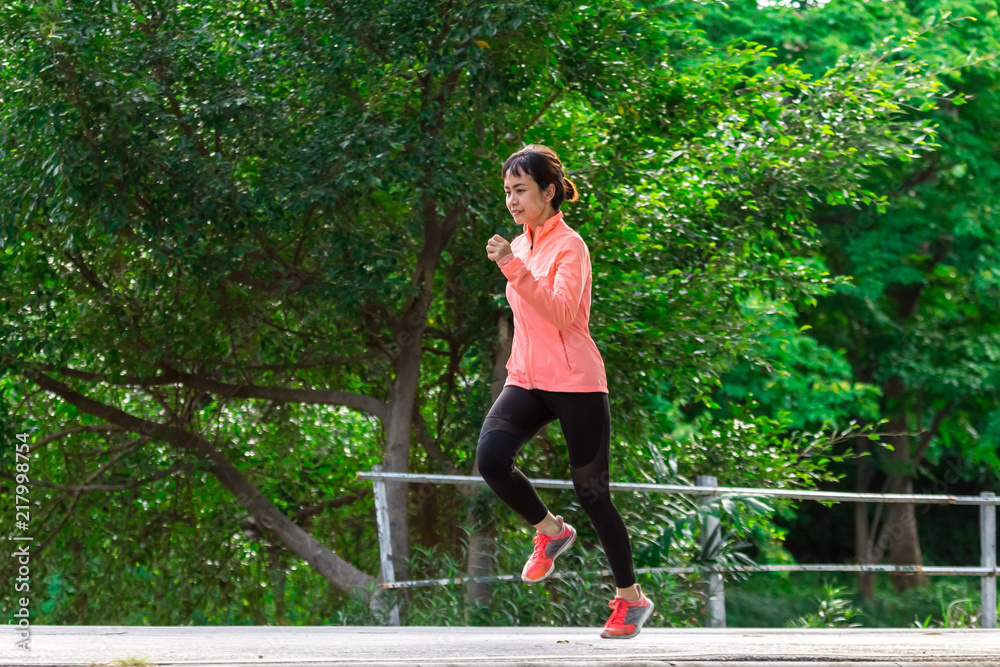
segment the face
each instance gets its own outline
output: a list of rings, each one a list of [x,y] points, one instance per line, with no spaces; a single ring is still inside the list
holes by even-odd
[[[537,182],[527,174],[517,175],[511,172],[504,178],[504,188],[506,195],[506,206],[518,224],[528,224],[533,227],[544,222],[555,213],[550,204],[555,192],[555,184],[549,184],[545,191],[541,191]]]

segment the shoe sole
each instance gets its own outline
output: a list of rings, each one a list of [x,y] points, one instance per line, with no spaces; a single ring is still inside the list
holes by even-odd
[[[649,605],[646,611],[636,624],[636,628],[634,632],[628,635],[609,635],[602,632],[601,637],[603,638],[616,639],[629,639],[634,637],[639,634],[644,624],[654,610],[654,604],[650,599]]]
[[[523,573],[521,577],[523,583],[532,584],[540,582],[548,578],[552,573],[554,571],[555,559],[574,544],[578,532],[571,526],[572,533],[571,538],[553,555],[550,567],[544,575],[535,579],[531,579],[525,578]]]

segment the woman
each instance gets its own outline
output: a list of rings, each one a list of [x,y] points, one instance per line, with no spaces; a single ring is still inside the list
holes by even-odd
[[[509,243],[497,234],[487,242],[487,254],[508,279],[506,295],[516,319],[506,384],[484,421],[476,454],[480,473],[496,494],[535,528],[534,549],[521,574],[526,584],[542,581],[554,571],[554,559],[574,544],[576,529],[548,510],[524,475],[514,465],[515,456],[544,425],[558,419],[568,447],[573,484],[577,498],[596,529],[614,575],[616,595],[609,605],[614,610],[600,635],[606,638],[630,638],[638,634],[654,607],[636,582],[628,533],[609,493],[610,414],[604,362],[589,332],[592,276],[588,249],[582,237],[564,223],[560,204],[579,199],[576,187],[566,176],[556,153],[544,146],[532,144],[511,155],[502,166],[507,208],[525,231]]]

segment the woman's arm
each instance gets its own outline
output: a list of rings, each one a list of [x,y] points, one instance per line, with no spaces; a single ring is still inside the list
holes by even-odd
[[[546,289],[528,270],[524,263],[512,254],[502,257],[497,263],[517,294],[537,312],[560,331],[571,325],[579,309],[583,294],[585,282],[590,270],[589,254],[585,244],[581,239],[572,239],[565,248],[558,253],[555,260],[556,270],[552,290]]]

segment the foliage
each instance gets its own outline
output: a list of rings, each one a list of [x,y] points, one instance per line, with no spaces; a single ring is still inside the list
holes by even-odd
[[[790,627],[799,619],[816,612],[818,600],[824,597],[823,590],[830,587],[842,589],[843,593],[837,597],[849,600],[852,607],[862,614],[861,621],[867,628],[894,628],[913,627],[916,619],[940,627],[944,621],[943,613],[953,600],[968,599],[971,609],[979,609],[979,578],[956,576],[934,576],[928,587],[914,588],[899,593],[886,579],[876,579],[876,599],[869,601],[861,599],[847,592],[857,583],[857,575],[853,573],[801,572],[777,573],[754,573],[746,580],[726,586],[727,624],[732,627]]]
[[[822,595],[818,599],[817,611],[800,618],[794,623],[789,623],[790,627],[823,628],[844,628],[861,627],[862,623],[852,622],[855,618],[861,615],[848,598],[841,597],[847,589],[832,585],[825,585],[822,589]]]
[[[498,317],[508,315],[499,272],[483,258],[482,241],[508,222],[499,192],[498,165],[513,151],[532,141],[554,145],[583,194],[566,218],[587,240],[594,263],[593,333],[608,366],[614,418],[614,473],[625,480],[649,478],[648,442],[663,443],[682,475],[713,474],[732,482],[806,487],[830,479],[823,467],[834,460],[814,431],[869,409],[878,378],[852,380],[841,398],[833,388],[847,381],[833,310],[815,317],[830,351],[806,341],[787,310],[850,299],[852,315],[886,284],[846,280],[815,214],[830,207],[886,206],[868,179],[935,148],[932,107],[957,103],[922,61],[917,25],[813,63],[792,63],[781,45],[713,40],[691,27],[705,6],[615,0],[581,8],[554,0],[513,3],[371,2],[133,2],[61,0],[0,6],[0,170],[0,364],[5,434],[29,430],[40,443],[32,466],[42,572],[52,586],[47,622],[313,622],[327,617],[356,618],[345,582],[320,578],[227,482],[239,475],[283,518],[322,538],[322,548],[362,575],[378,571],[371,501],[355,477],[401,444],[403,468],[468,473],[493,374]],[[884,245],[936,280],[935,306],[955,327],[912,331],[957,359],[926,409],[950,392],[991,389],[992,255],[975,256],[971,242],[949,267],[977,266],[953,279],[883,238]],[[411,519],[417,555],[440,541],[442,558],[460,558],[459,520],[473,501],[450,490],[409,497],[391,509]],[[526,472],[562,477],[568,469],[559,434],[544,434],[530,448]],[[724,513],[735,541],[765,525],[761,508],[721,505],[703,511]],[[943,369],[926,349],[899,359],[880,349],[915,382]],[[673,516],[670,540],[691,556],[698,514],[689,507]],[[738,395],[761,364],[772,364],[779,385],[757,388],[762,410]],[[658,561],[670,547],[652,512],[637,525],[639,551],[659,539]],[[829,375],[793,418],[780,392],[813,386],[829,367]],[[972,312],[947,298],[952,280],[984,296]],[[508,535],[518,524],[500,508],[494,529]],[[774,350],[774,335],[792,329],[790,350]],[[687,618],[690,597],[678,589],[677,618]],[[968,228],[967,239],[990,232],[986,224]],[[115,599],[149,601],[124,611]],[[568,621],[570,606],[545,617]],[[141,419],[177,430],[134,426]],[[959,412],[979,420],[968,401]]]
[[[958,599],[947,602],[939,596],[941,607],[941,620],[935,620],[929,615],[922,620],[916,618],[914,622],[916,627],[925,628],[939,627],[946,628],[976,628],[981,626],[980,620],[982,613],[981,606],[975,606],[971,599]]]
[[[786,353],[792,375],[777,380],[779,391],[766,396],[756,385],[754,394],[769,407],[793,401],[842,420],[855,415],[889,423],[891,451],[874,450],[872,458],[856,469],[843,467],[858,490],[908,490],[914,481],[938,494],[965,482],[982,491],[1000,484],[996,421],[998,301],[996,192],[1000,175],[995,157],[999,97],[997,91],[1000,8],[993,0],[949,0],[945,2],[865,2],[861,0],[833,0],[823,3],[765,3],[739,0],[698,5],[696,24],[714,44],[744,39],[775,49],[778,62],[794,62],[809,74],[820,75],[845,55],[904,34],[921,34],[911,47],[887,56],[898,62],[924,61],[953,96],[933,108],[917,103],[903,106],[907,118],[926,120],[936,128],[933,151],[874,167],[864,185],[873,201],[846,206],[832,200],[815,211],[821,249],[814,255],[831,274],[833,288],[813,304],[797,303],[788,330],[805,332],[814,358],[831,360],[823,370]],[[919,562],[919,540],[915,527],[903,553],[893,554],[896,561]],[[735,401],[748,383],[749,368],[736,371]],[[846,390],[836,401],[824,400],[825,388],[838,385]],[[923,524],[920,531],[942,541],[938,526]],[[774,373],[765,367],[757,379],[769,384]],[[874,416],[870,398],[879,396]],[[730,399],[723,385],[720,403]],[[812,391],[801,391],[811,380]]]
[[[798,326],[795,322],[796,313],[791,306],[765,303],[752,299],[744,307],[755,309],[757,318],[762,320],[759,358],[756,362],[744,361],[727,373],[716,393],[716,400],[727,413],[737,409],[747,397],[753,397],[760,411],[787,424],[789,430],[822,429],[845,425],[853,419],[871,423],[878,420],[880,389],[874,385],[856,381],[844,352],[826,347],[808,333],[809,325]]]

